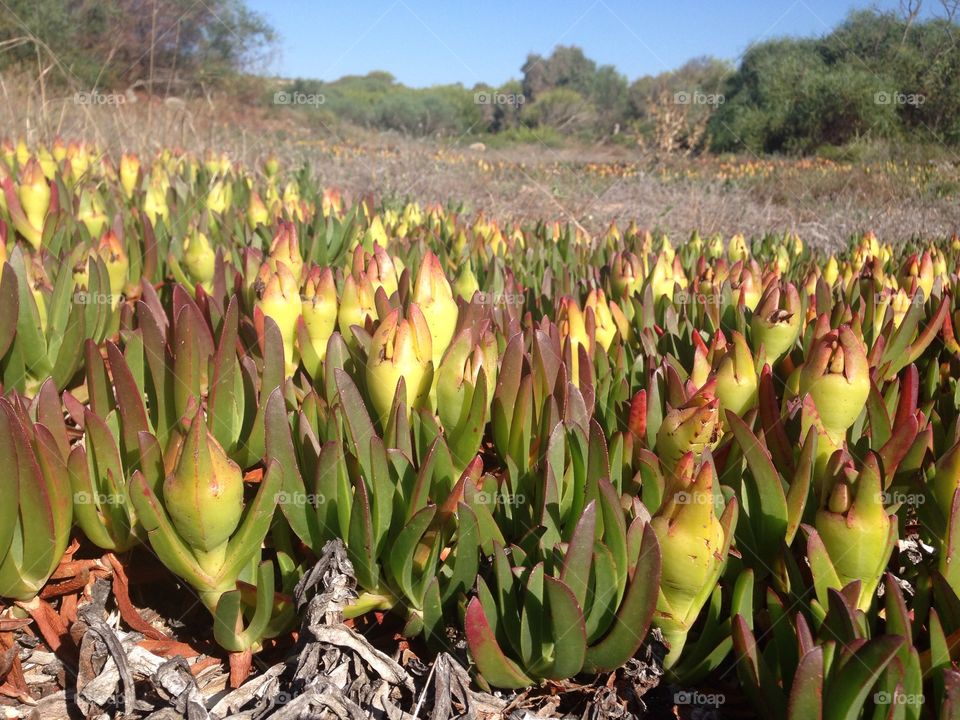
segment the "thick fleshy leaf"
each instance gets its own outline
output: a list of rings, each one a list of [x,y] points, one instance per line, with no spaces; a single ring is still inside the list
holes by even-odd
[[[603,639],[588,649],[584,667],[593,671],[608,671],[617,668],[633,655],[643,642],[655,609],[660,583],[661,558],[659,544],[652,528],[648,523],[644,530],[644,537],[634,576],[618,611],[612,628]]]
[[[361,478],[354,483],[354,496],[348,544],[348,555],[354,568],[358,582],[365,590],[374,591],[378,588],[379,571],[375,549],[375,540],[371,501],[366,485]]]
[[[256,602],[253,616],[244,628],[241,590],[234,590],[226,593],[220,597],[214,616],[214,635],[218,643],[225,649],[232,652],[242,652],[250,649],[263,640],[274,608],[274,580],[273,563],[265,560],[257,567]]]
[[[570,678],[577,674],[583,666],[586,658],[586,634],[583,615],[580,606],[569,588],[562,582],[548,575],[544,580],[551,625],[551,633],[553,644],[553,666],[544,674],[549,678],[559,680]]]
[[[904,641],[902,637],[885,635],[869,640],[857,650],[851,659],[839,670],[839,674],[830,678],[825,691],[825,697],[830,698],[823,708],[825,720],[855,720],[860,717],[863,705],[883,671],[896,655]]]
[[[372,477],[372,462],[370,446],[371,439],[377,435],[361,396],[351,377],[345,371],[339,370],[335,372],[340,401],[340,406],[343,411],[350,440],[355,454],[366,477]]]
[[[271,460],[267,465],[264,475],[254,499],[247,506],[239,526],[230,540],[227,549],[227,561],[221,573],[221,578],[231,578],[240,574],[244,566],[259,554],[263,542],[271,526],[282,485],[282,473],[277,461]]]
[[[569,588],[581,609],[587,607],[586,603],[592,566],[593,551],[596,534],[596,502],[591,502],[587,506],[577,522],[572,536],[569,541],[560,576],[560,580]]]
[[[442,601],[446,603],[459,594],[465,593],[474,585],[479,569],[479,530],[476,517],[472,510],[465,503],[460,503],[458,509],[459,523],[457,534],[456,544],[452,554],[452,563],[447,563],[451,573],[445,578],[446,582],[442,592]]]
[[[17,455],[13,430],[11,426],[11,419],[5,408],[0,404],[0,462],[6,471],[0,474],[0,495],[8,500],[0,504],[0,563],[2,563],[11,546],[11,540],[17,528],[17,523],[20,491]]]
[[[794,676],[789,698],[788,715],[788,720],[822,720],[823,714],[824,694],[823,690],[824,680],[823,655],[822,648],[816,647],[802,657]]]
[[[8,263],[4,263],[0,277],[0,307],[4,307],[4,312],[0,314],[0,359],[5,355],[13,342],[16,335],[16,330],[19,313],[19,296],[16,273]]]
[[[516,663],[511,660],[503,653],[487,620],[479,599],[474,597],[467,606],[465,625],[468,647],[480,673],[487,682],[496,687],[508,689],[519,689],[533,684],[533,680],[525,674]]]
[[[390,551],[387,556],[387,566],[390,572],[392,580],[416,608],[422,602],[416,595],[414,590],[413,575],[414,557],[422,538],[429,527],[436,513],[436,506],[428,506],[423,508],[413,516],[402,530],[393,543]]]
[[[753,481],[744,483],[750,514],[751,525],[757,542],[757,552],[766,560],[765,564],[771,564],[772,558],[779,551],[787,530],[788,522],[788,508],[782,480],[774,465],[767,449],[744,422],[735,413],[727,411],[726,418],[748,463]]]

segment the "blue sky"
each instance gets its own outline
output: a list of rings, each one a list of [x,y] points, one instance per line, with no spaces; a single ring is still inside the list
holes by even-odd
[[[521,76],[520,68],[528,52],[547,54],[558,44],[576,44],[599,64],[613,64],[630,79],[675,68],[694,56],[709,55],[734,61],[754,42],[785,35],[824,35],[854,8],[897,9],[900,1],[852,2],[841,0],[559,0],[336,0],[248,0],[248,4],[270,22],[280,36],[278,56],[267,70],[280,76],[326,79],[387,69],[401,82],[415,87],[460,82],[469,87],[482,81],[496,85]]]

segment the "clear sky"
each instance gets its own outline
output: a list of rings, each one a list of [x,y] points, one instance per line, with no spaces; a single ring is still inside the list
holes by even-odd
[[[754,42],[786,35],[815,36],[825,34],[855,8],[898,9],[900,0],[861,1],[837,0],[569,0],[327,0],[248,0],[248,4],[270,22],[280,36],[278,55],[268,70],[277,75],[328,80],[385,69],[402,82],[415,87],[460,82],[469,87],[482,81],[496,85],[521,76],[520,68],[529,52],[548,54],[556,44],[576,44],[599,64],[613,64],[630,79],[675,68],[694,56],[709,55],[734,61]]]

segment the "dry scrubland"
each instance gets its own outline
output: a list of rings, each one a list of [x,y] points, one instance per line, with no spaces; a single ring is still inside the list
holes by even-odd
[[[276,154],[287,166],[307,163],[325,185],[339,187],[353,195],[372,192],[383,200],[438,202],[504,219],[562,218],[596,232],[612,222],[636,221],[680,239],[698,228],[702,234],[743,232],[756,235],[793,231],[818,247],[840,248],[851,235],[869,230],[892,242],[948,236],[960,230],[960,157],[948,151],[936,152],[936,160],[872,160],[851,162],[816,159],[763,158],[746,155],[683,157],[615,144],[555,146],[535,143],[476,149],[474,136],[417,140],[398,135],[323,124],[307,111],[259,107],[253,102],[218,95],[207,100],[151,99],[133,94],[105,105],[81,104],[76,97],[22,91],[24,83],[0,76],[0,135],[50,141],[56,135],[89,139],[115,152],[126,150],[149,154],[161,147],[222,151],[253,167],[268,153]]]

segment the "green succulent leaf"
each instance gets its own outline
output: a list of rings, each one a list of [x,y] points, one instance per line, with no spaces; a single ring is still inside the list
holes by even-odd
[[[852,658],[828,681],[824,696],[830,698],[824,709],[824,717],[828,720],[855,720],[860,716],[864,703],[883,671],[895,657],[905,640],[899,636],[881,636],[868,641],[855,651]]]
[[[550,619],[553,650],[553,663],[545,674],[548,678],[560,680],[575,676],[585,664],[587,649],[584,619],[579,605],[571,590],[561,581],[546,575],[544,580]]]
[[[473,598],[467,606],[465,624],[468,645],[472,657],[484,679],[493,686],[508,689],[520,689],[534,684],[533,679],[526,675],[517,664],[506,656],[501,649],[491,628],[478,598]]]
[[[652,527],[648,524],[644,530],[644,536],[633,577],[610,631],[603,639],[589,648],[584,667],[593,671],[608,671],[617,668],[633,655],[644,640],[655,610],[659,588],[661,559],[659,545]]]
[[[817,646],[805,654],[801,659],[794,677],[790,692],[788,707],[788,720],[823,720],[824,690],[823,649]]]

